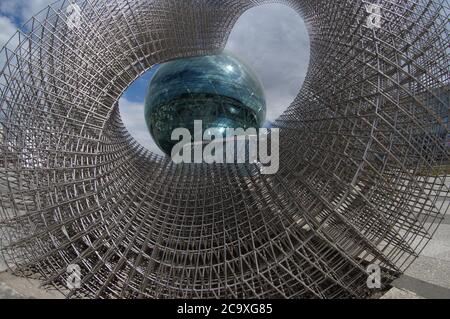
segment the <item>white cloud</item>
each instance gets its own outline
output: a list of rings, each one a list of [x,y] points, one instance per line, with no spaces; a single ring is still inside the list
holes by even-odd
[[[18,44],[18,38],[10,39],[16,32],[17,28],[12,20],[4,16],[0,16],[0,31],[1,29],[0,38],[0,50],[8,43],[8,48],[14,49]],[[6,56],[4,51],[0,51],[0,72],[2,70],[6,61]],[[3,81],[3,76],[0,80]]]
[[[0,38],[0,47],[3,48],[3,47],[10,39],[13,36],[17,29],[17,27],[14,23],[10,18],[4,16],[0,16],[0,31],[1,29]]]
[[[22,10],[22,15],[24,19],[28,19],[32,16],[36,14],[47,6],[56,2],[56,0],[31,0],[33,1],[28,0],[24,0],[21,2],[25,3]]]
[[[246,12],[238,21],[230,36],[226,49],[234,53],[251,66],[264,85],[267,101],[267,120],[273,121],[280,116],[285,109],[293,102],[303,83],[309,63],[310,55],[310,43],[306,26],[303,20],[293,9],[281,4],[271,4],[254,8]]]
[[[23,22],[28,21],[31,17],[35,15],[47,6],[57,1],[55,0],[3,0],[0,4],[0,12],[4,15],[14,16],[18,18]]]
[[[139,143],[150,151],[156,154],[161,155],[165,155],[158,147],[151,136],[147,128],[145,120],[144,111],[144,103],[135,103],[131,102],[124,98],[121,98],[119,102],[121,117],[124,124],[128,131],[136,140]]]

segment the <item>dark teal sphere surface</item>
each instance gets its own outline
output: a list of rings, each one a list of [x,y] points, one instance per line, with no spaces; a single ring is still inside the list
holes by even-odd
[[[215,55],[178,59],[162,64],[156,72],[150,83],[145,102],[145,117],[148,128],[157,145],[169,156],[172,149],[179,141],[171,141],[172,132],[178,128],[185,128],[189,130],[194,138],[194,121],[199,120],[203,121],[203,131],[212,128],[260,128],[264,122],[266,114],[266,104],[264,92],[261,83],[251,69],[236,57],[228,53]]]

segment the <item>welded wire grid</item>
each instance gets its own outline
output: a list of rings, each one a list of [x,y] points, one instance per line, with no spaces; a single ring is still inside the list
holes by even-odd
[[[68,1],[58,1],[30,19],[1,52],[0,94],[1,144],[0,185],[0,229],[4,258],[15,273],[40,279],[45,284],[57,286],[67,297],[132,298],[339,298],[368,297],[377,290],[367,289],[367,264],[381,265],[384,288],[413,262],[437,228],[447,208],[436,198],[449,195],[444,176],[433,176],[434,167],[448,163],[447,134],[449,79],[449,4],[447,0],[381,1],[282,0],[276,1],[240,0],[88,0],[76,2],[82,10],[81,28],[68,26]],[[296,99],[274,125],[281,129],[281,167],[277,175],[260,175],[257,166],[216,165],[177,165],[144,149],[129,134],[120,120],[117,102],[129,84],[154,65],[175,58],[217,53],[223,49],[234,23],[245,11],[257,5],[275,2],[286,4],[298,12],[307,23],[312,46],[310,67],[304,85]],[[382,28],[368,28],[366,6],[372,2],[382,6]],[[71,290],[66,288],[69,264],[81,267],[81,288]]]

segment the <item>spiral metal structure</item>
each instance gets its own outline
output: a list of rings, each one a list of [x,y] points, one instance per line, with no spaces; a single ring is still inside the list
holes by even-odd
[[[107,298],[367,298],[374,291],[367,288],[367,265],[375,264],[382,268],[382,284],[386,286],[413,262],[437,228],[447,207],[439,207],[434,195],[438,192],[448,195],[443,176],[432,176],[433,167],[448,162],[447,133],[449,74],[449,4],[447,0],[393,0],[377,1],[341,0],[80,0],[81,25],[75,27],[69,22],[71,1],[58,1],[30,19],[1,52],[0,95],[0,230],[3,257],[15,273],[40,279],[44,283],[58,288],[68,297]],[[257,165],[177,165],[144,149],[129,134],[121,121],[117,102],[129,85],[153,65],[177,58],[220,53],[238,17],[254,6],[275,2],[289,5],[307,22],[311,44],[311,63],[303,87],[295,100],[274,125],[280,129],[280,170],[275,175],[261,175]],[[382,9],[381,28],[368,27],[368,4],[378,4]],[[67,289],[68,265],[77,265],[81,271],[81,288]]]

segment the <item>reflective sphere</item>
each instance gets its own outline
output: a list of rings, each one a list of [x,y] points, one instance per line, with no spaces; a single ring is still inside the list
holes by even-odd
[[[261,83],[249,67],[234,56],[227,53],[217,55],[186,58],[171,61],[161,65],[150,82],[145,103],[145,117],[148,128],[156,143],[166,154],[170,155],[172,148],[179,142],[171,140],[172,132],[178,128],[187,128],[194,137],[194,121],[199,120],[203,121],[203,131],[212,128],[259,128],[264,122],[266,114],[266,105],[265,98]]]

